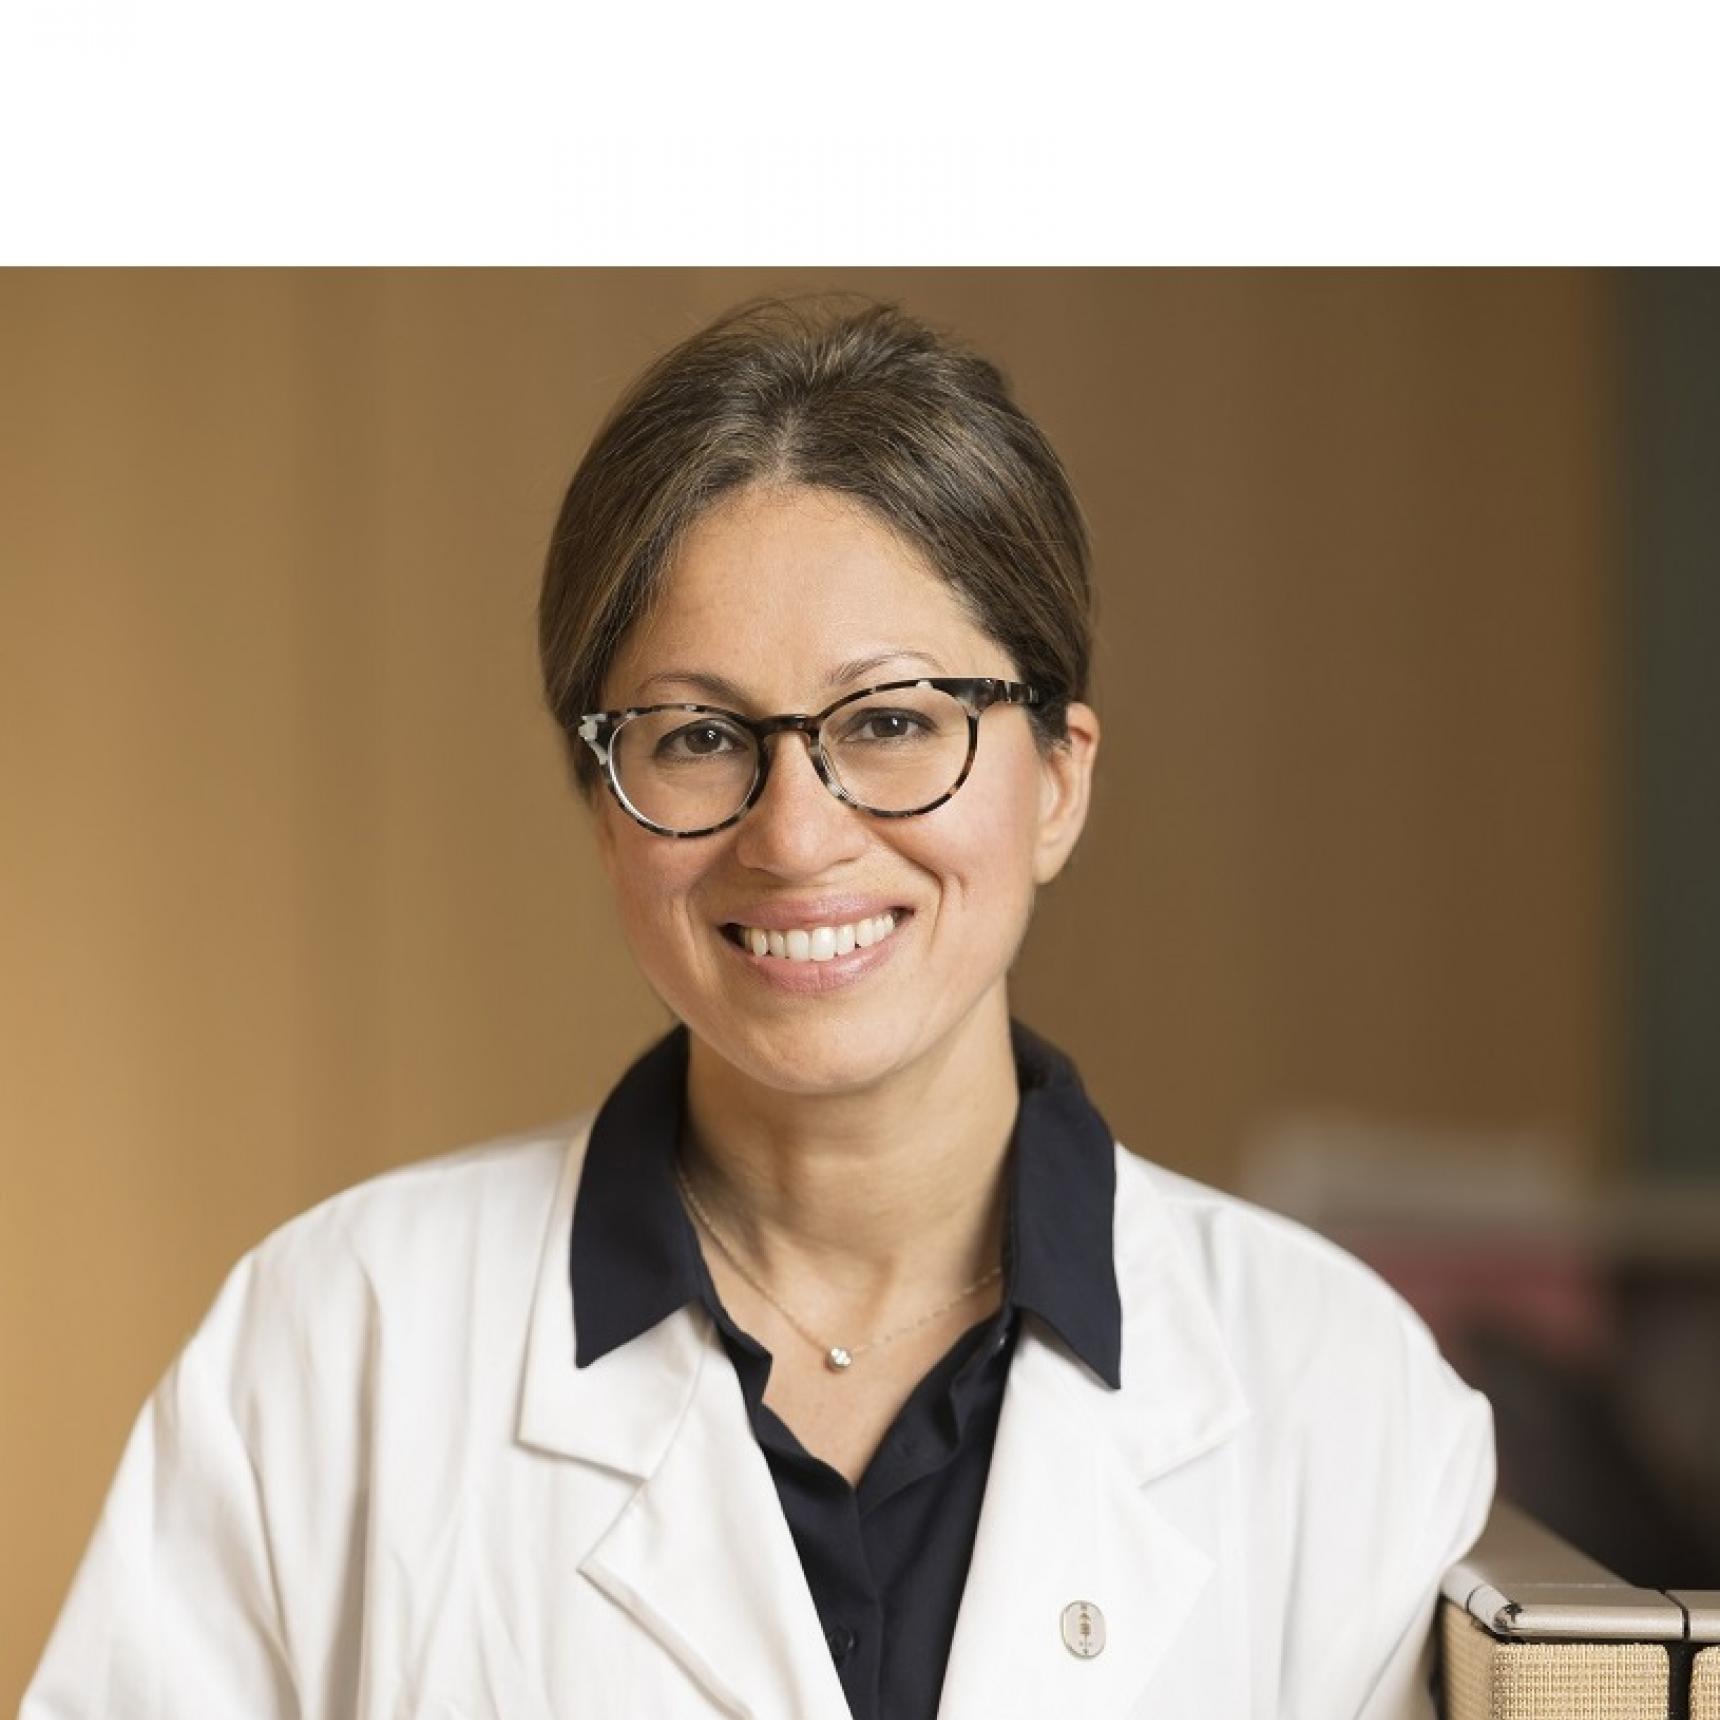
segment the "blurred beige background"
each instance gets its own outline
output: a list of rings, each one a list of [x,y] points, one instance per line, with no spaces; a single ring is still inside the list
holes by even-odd
[[[1069,464],[1094,529],[1102,624],[1097,698],[1107,729],[1094,824],[1071,872],[1045,896],[1018,975],[1017,1010],[1076,1056],[1101,1107],[1131,1147],[1208,1181],[1232,1181],[1247,1143],[1284,1118],[1329,1109],[1459,1131],[1539,1130],[1582,1182],[1603,1183],[1622,1152],[1614,625],[1611,336],[1605,282],[1583,273],[694,271],[15,273],[0,278],[0,1394],[0,1699],[21,1688],[73,1569],[134,1413],[237,1255],[290,1213],[376,1170],[590,1105],[664,1020],[626,960],[536,686],[532,620],[541,553],[566,479],[613,395],[656,351],[745,294],[835,285],[897,298],[1000,359]]]

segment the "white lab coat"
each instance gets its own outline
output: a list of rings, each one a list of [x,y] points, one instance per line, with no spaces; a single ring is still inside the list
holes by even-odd
[[[687,1308],[585,1369],[574,1368],[567,1244],[587,1124],[427,1162],[358,1186],[289,1223],[243,1260],[139,1417],[97,1529],[22,1709],[23,1720],[267,1720],[567,1720],[744,1715],[766,1720],[848,1720],[843,1692],[735,1376],[706,1316]],[[1123,1311],[1122,1390],[1110,1391],[1029,1316],[1014,1356],[939,1713],[946,1720],[1405,1720],[1433,1713],[1424,1683],[1438,1578],[1483,1526],[1494,1483],[1490,1408],[1447,1367],[1418,1318],[1365,1267],[1300,1227],[1118,1150],[1115,1244]],[[1079,1659],[1064,1646],[1060,1618],[1075,1599],[1103,1615],[1103,1652]]]

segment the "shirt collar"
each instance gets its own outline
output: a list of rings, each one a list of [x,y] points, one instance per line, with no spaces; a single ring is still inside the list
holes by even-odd
[[[577,1366],[588,1365],[708,1293],[709,1279],[674,1180],[674,1159],[681,1128],[688,1045],[687,1029],[678,1025],[633,1064],[604,1102],[592,1127],[576,1203],[570,1251]],[[1021,1100],[1010,1152],[1011,1192],[1006,1266],[1007,1302],[1043,1318],[1092,1371],[1114,1389],[1120,1380],[1121,1314],[1112,1243],[1116,1171],[1112,1133],[1086,1095],[1071,1060],[1017,1021],[1010,1030]]]

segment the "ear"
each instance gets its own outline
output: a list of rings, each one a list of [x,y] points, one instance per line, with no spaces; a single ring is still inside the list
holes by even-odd
[[[1045,885],[1058,875],[1082,832],[1088,812],[1092,776],[1100,738],[1100,724],[1096,712],[1083,703],[1070,703],[1066,715],[1067,738],[1043,753],[1039,827],[1034,854],[1034,877],[1036,884]]]

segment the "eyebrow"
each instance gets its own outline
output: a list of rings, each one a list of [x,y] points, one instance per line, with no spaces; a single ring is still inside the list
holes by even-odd
[[[749,703],[747,695],[734,683],[720,676],[697,670],[677,669],[658,672],[640,684],[640,700],[645,701],[651,689],[670,683],[690,687],[715,699],[736,707],[743,707]],[[826,679],[825,690],[831,691],[869,676],[887,664],[895,662],[915,662],[925,665],[940,675],[948,672],[935,658],[923,652],[905,649],[890,649],[846,661],[836,667]]]

